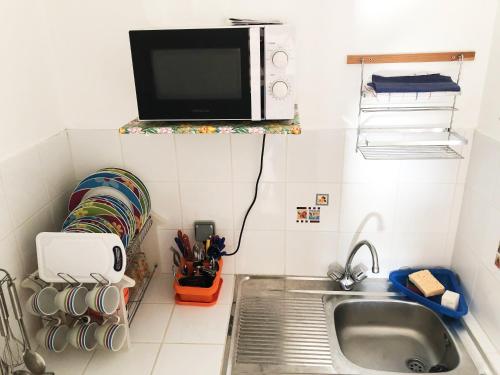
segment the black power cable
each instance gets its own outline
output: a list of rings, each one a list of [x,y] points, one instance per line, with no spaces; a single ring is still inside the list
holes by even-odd
[[[230,256],[234,255],[239,251],[244,230],[247,218],[251,211],[256,201],[258,196],[258,192],[259,184],[263,169],[264,157],[266,134],[263,134],[262,145],[260,159],[260,167],[258,176],[256,182],[255,187],[255,191],[253,199],[245,214],[241,228],[238,241],[237,248],[231,253],[222,252],[222,256]]]

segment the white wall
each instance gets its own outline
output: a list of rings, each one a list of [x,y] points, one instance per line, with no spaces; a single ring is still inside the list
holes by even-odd
[[[500,373],[500,300],[499,296],[500,284],[500,270],[495,267],[495,256],[500,245],[500,141],[486,136],[476,130],[462,208],[455,246],[452,265],[454,269],[460,276],[465,287],[472,312],[497,349],[493,354]]]
[[[137,113],[127,30],[138,28],[158,28],[200,25],[221,25],[229,16],[244,17],[279,18],[297,27],[297,49],[299,86],[298,93],[303,126],[308,129],[353,127],[355,123],[359,81],[359,66],[346,66],[346,54],[355,53],[417,52],[459,50],[476,50],[477,61],[466,64],[463,77],[464,93],[459,103],[461,110],[457,115],[457,128],[476,128],[490,45],[497,0],[468,1],[464,0],[421,1],[323,0],[296,1],[282,0],[220,0],[208,1],[194,0],[142,1],[130,0],[86,1],[68,0],[63,2],[52,1],[47,4],[57,56],[56,61],[61,80],[63,96],[61,108],[66,127],[85,129],[115,129],[135,117]],[[418,67],[405,64],[404,68],[433,71],[438,65],[420,63]],[[453,74],[456,68],[453,64],[441,64],[437,69],[453,68]]]
[[[67,213],[68,194],[74,187],[74,173],[70,149],[66,133],[63,131],[6,159],[0,162],[0,268],[5,269],[17,280],[18,286],[20,281],[37,268],[35,238],[39,232],[48,231],[58,231]],[[40,324],[40,320],[27,315],[26,319],[31,333]],[[19,290],[20,296],[23,301],[30,295],[26,290]]]
[[[355,130],[333,129],[329,130],[305,130],[301,136],[272,135],[267,137],[265,166],[258,200],[248,220],[240,253],[235,257],[225,259],[224,271],[230,273],[309,275],[325,276],[329,262],[337,261],[344,263],[354,240],[366,238],[372,241],[378,249],[382,276],[387,276],[389,271],[404,266],[450,266],[454,239],[467,168],[467,160],[421,161],[366,161],[355,151]],[[251,200],[254,183],[257,176],[261,137],[253,135],[120,135],[114,130],[68,130],[78,179],[100,168],[112,165],[125,167],[143,179],[151,194],[154,217],[157,225],[149,237],[148,249],[160,254],[159,262],[162,272],[170,272],[171,256],[169,249],[179,228],[192,233],[193,220],[214,219],[219,232],[228,238],[228,250],[234,249],[243,216]],[[321,208],[321,223],[296,224],[296,207],[315,205],[315,193],[330,193],[330,205]],[[356,260],[369,264],[369,252],[364,250]],[[468,147],[463,151],[467,158]]]
[[[479,130],[485,134],[495,139],[500,140],[500,101],[498,93],[498,89],[500,86],[500,9],[497,10],[497,14],[493,39],[491,46],[491,50],[482,103]]]
[[[58,112],[58,99],[57,82],[54,72],[53,57],[50,40],[50,34],[45,14],[44,2],[40,0],[18,0],[14,1],[0,1],[0,44],[2,48],[0,55],[0,80],[1,84],[0,99],[1,120],[0,125],[0,160],[16,153],[21,149],[31,146],[63,129],[63,124]]]

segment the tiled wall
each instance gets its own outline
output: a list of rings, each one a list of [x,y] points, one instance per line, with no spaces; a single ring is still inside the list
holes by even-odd
[[[270,274],[325,275],[329,263],[336,260],[344,263],[354,239],[369,238],[378,248],[381,266],[381,276],[400,266],[431,265],[450,266],[454,238],[466,174],[467,160],[427,161],[365,161],[355,151],[355,130],[309,130],[298,136],[267,136],[265,164],[258,200],[248,220],[240,252],[237,256],[225,259],[225,272]],[[251,200],[258,169],[261,137],[249,135],[149,135],[118,135],[116,131],[98,130],[68,130],[77,179],[99,168],[110,165],[124,166],[142,178],[151,192],[156,225],[148,241],[148,249],[153,257],[158,247],[161,269],[169,273],[171,255],[168,249],[178,228],[190,230],[195,219],[214,219],[219,232],[228,237],[230,250],[234,246],[244,214]],[[296,206],[314,206],[316,193],[329,193],[330,206],[321,207],[321,223],[296,223]],[[357,260],[369,262],[369,252],[363,251]]]
[[[455,271],[459,273],[465,286],[471,306],[471,310],[478,321],[497,349],[496,357],[500,362],[500,270],[494,264],[495,256],[500,245],[500,141],[488,137],[476,131],[474,139],[461,216],[458,229],[452,265]]]
[[[12,157],[0,162],[0,267],[5,269],[19,280],[36,269],[36,256],[35,237],[41,231],[56,231],[66,214],[66,209],[68,194],[74,186],[74,172],[71,153],[66,132],[64,131],[54,136],[45,140],[33,147],[21,151]],[[26,316],[31,331],[36,324],[37,320]],[[21,299],[25,299],[28,294],[25,290],[20,290]]]

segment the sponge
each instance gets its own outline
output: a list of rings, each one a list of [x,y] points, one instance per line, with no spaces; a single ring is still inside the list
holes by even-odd
[[[445,287],[433,276],[429,270],[421,270],[413,273],[408,276],[410,280],[422,293],[426,297],[430,297],[443,294],[445,291]]]
[[[441,300],[441,305],[445,307],[456,311],[457,308],[459,303],[460,296],[461,295],[457,293],[449,290],[446,290],[444,294],[442,295]]]

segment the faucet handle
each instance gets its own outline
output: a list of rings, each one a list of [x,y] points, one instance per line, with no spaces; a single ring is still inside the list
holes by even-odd
[[[361,263],[355,266],[351,271],[351,275],[353,279],[357,282],[361,282],[363,280],[367,278],[368,267]]]
[[[334,280],[335,281],[340,281],[343,277],[345,272],[344,267],[343,267],[337,262],[333,263],[331,263],[328,268],[327,276]]]

